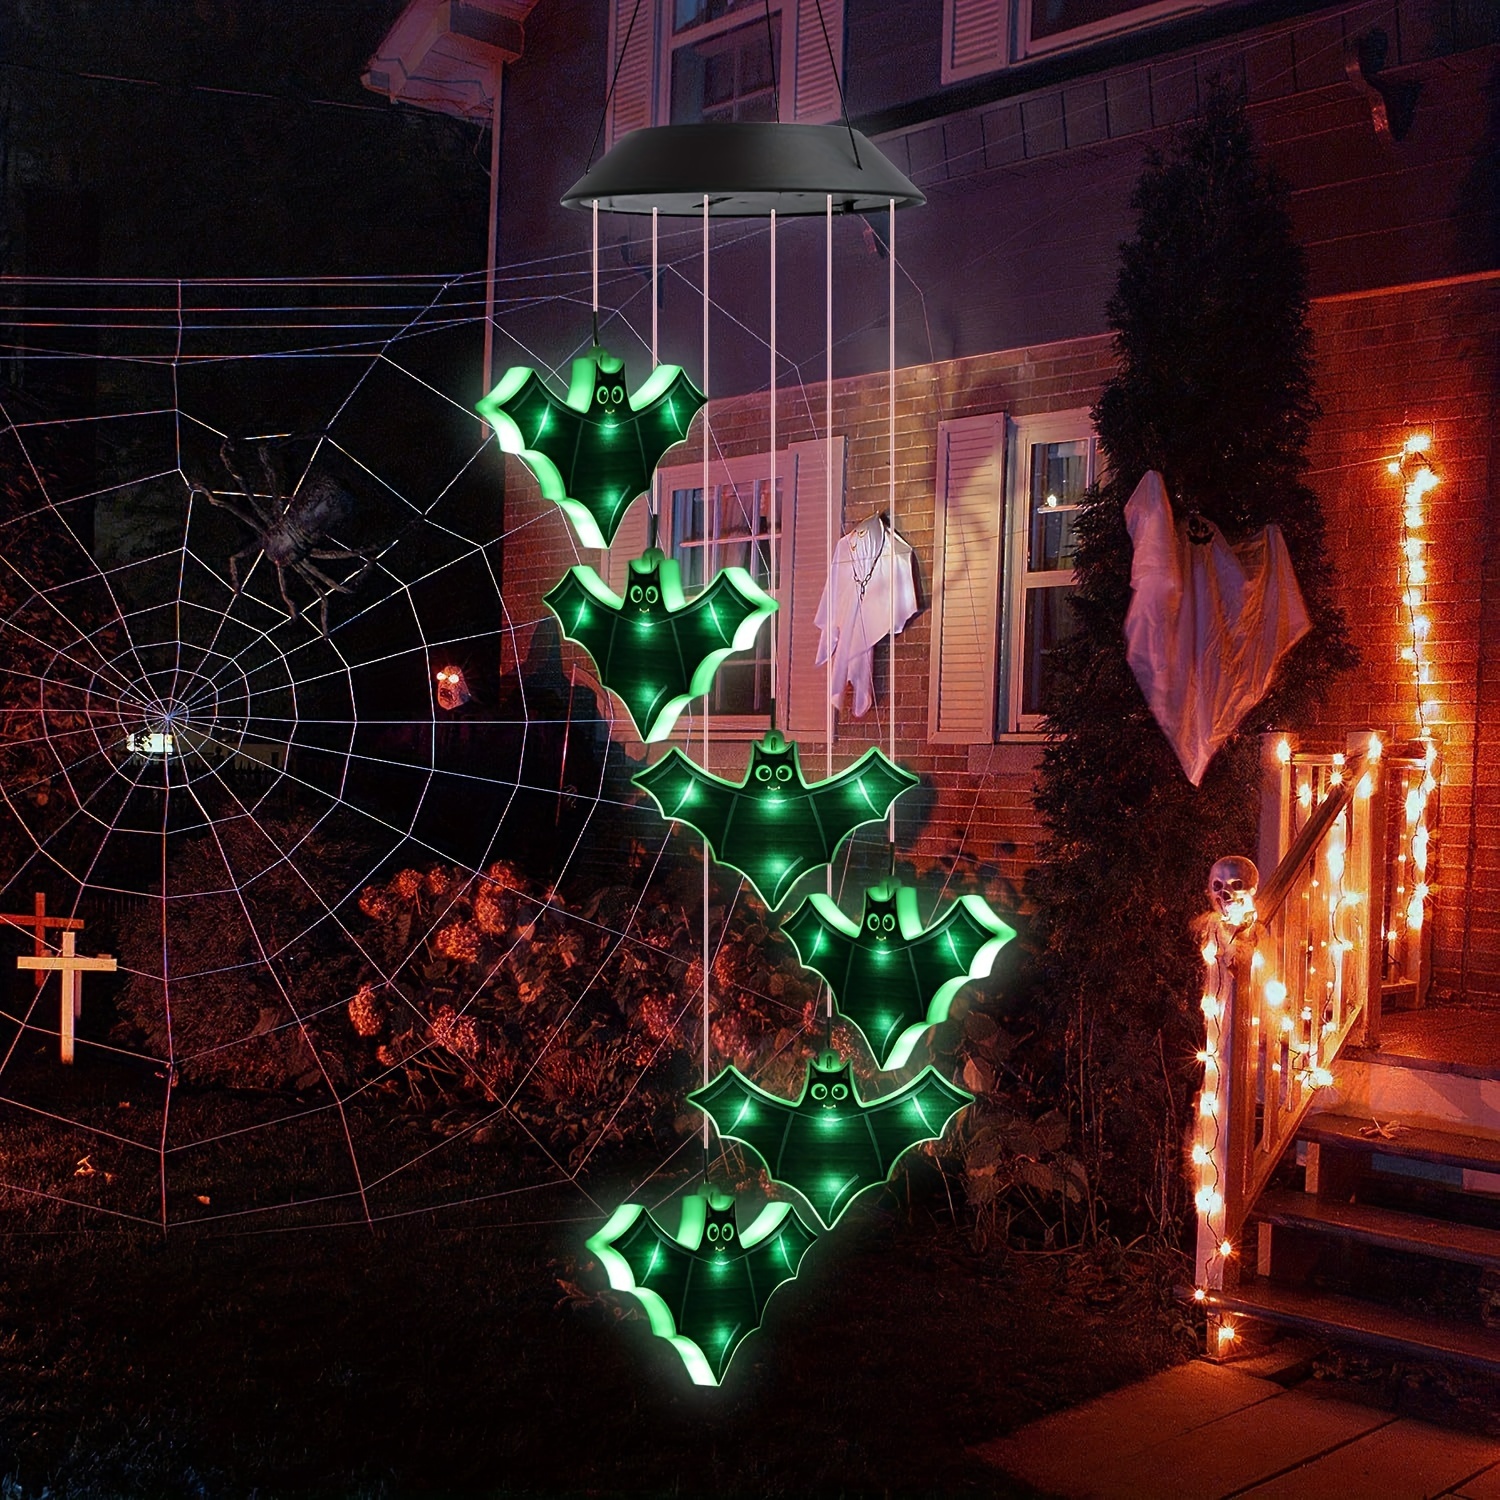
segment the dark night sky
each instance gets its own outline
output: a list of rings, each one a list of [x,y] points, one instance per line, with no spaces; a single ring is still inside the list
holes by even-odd
[[[294,6],[269,0],[56,0],[12,0],[0,21],[0,121],[4,121],[5,210],[0,255],[11,271],[140,276],[352,274],[472,269],[484,259],[488,141],[479,127],[388,103],[360,87],[360,72],[401,7],[401,0],[299,0]],[[209,92],[216,88],[270,94],[269,100]]]

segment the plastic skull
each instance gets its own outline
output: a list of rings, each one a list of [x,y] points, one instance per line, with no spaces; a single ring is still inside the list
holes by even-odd
[[[1223,919],[1237,925],[1241,924],[1254,914],[1254,903],[1259,881],[1259,871],[1251,859],[1241,856],[1230,856],[1216,861],[1210,872],[1208,894],[1213,907]]]

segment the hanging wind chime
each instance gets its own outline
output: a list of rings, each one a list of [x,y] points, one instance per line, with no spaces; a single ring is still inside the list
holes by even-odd
[[[827,225],[827,556],[833,557],[832,228],[834,214],[888,211],[890,275],[890,524],[895,522],[895,213],[924,196],[846,120],[841,125],[721,124],[648,128],[627,134],[562,200],[593,215],[594,337],[588,356],[575,360],[568,398],[560,400],[532,369],[513,368],[479,406],[505,450],[520,456],[587,546],[607,547],[636,497],[652,492],[647,551],[629,564],[624,595],[616,595],[589,566],[575,566],[544,598],[566,637],[589,654],[603,686],[621,700],[643,742],[660,742],[692,699],[706,698],[720,664],[751,646],[770,618],[770,731],[753,747],[741,782],[709,773],[709,713],[702,713],[702,763],[677,745],[635,778],[666,817],[691,827],[703,837],[702,1087],[688,1098],[703,1111],[703,1188],[682,1201],[678,1230],[670,1235],[640,1203],[624,1203],[588,1242],[613,1287],[638,1299],[654,1334],[671,1342],[696,1384],[717,1384],[778,1286],[795,1278],[804,1252],[863,1193],[885,1181],[910,1147],[938,1137],[972,1097],[928,1067],[902,1087],[865,1101],[847,1062],[828,1047],[809,1067],[801,1096],[793,1101],[768,1093],[731,1066],[714,1075],[711,1065],[710,859],[740,871],[769,908],[779,908],[800,877],[825,867],[829,894],[811,897],[784,925],[803,963],[826,979],[828,1042],[836,1010],[866,1037],[881,1069],[900,1067],[967,979],[985,976],[1013,931],[977,896],[963,896],[928,929],[919,921],[916,890],[891,884],[867,892],[865,920],[857,929],[832,900],[832,860],[859,826],[886,820],[893,869],[896,849],[895,801],[919,779],[897,764],[893,713],[888,754],[875,747],[835,774],[832,696],[825,717],[825,776],[808,783],[797,748],[777,727],[776,229],[778,217],[822,215]],[[694,600],[686,600],[677,563],[659,549],[653,474],[665,451],[685,437],[709,390],[709,220],[754,217],[770,221],[769,584],[764,591],[744,568],[724,568]],[[702,391],[675,365],[660,365],[632,398],[619,363],[598,341],[598,215],[600,210],[652,217],[652,358],[656,361],[657,226],[660,215],[702,218],[703,314]],[[793,1195],[754,1211],[708,1185],[710,1124],[761,1157],[772,1179]],[[703,496],[710,494],[707,410],[702,422]]]

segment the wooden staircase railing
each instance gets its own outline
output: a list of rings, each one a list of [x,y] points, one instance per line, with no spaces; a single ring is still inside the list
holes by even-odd
[[[1198,1229],[1194,1279],[1198,1297],[1235,1283],[1235,1248],[1247,1216],[1313,1105],[1318,1089],[1331,1081],[1330,1066],[1347,1040],[1373,1041],[1387,959],[1385,890],[1390,857],[1381,744],[1372,732],[1351,736],[1346,755],[1297,757],[1283,738],[1271,753],[1262,816],[1261,863],[1274,865],[1257,892],[1254,914],[1241,923],[1212,914],[1201,922],[1206,1033],[1193,1162]]]

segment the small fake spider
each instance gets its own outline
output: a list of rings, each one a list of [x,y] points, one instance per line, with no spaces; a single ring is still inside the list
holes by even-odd
[[[191,482],[190,490],[223,509],[256,533],[254,541],[228,559],[229,576],[236,595],[242,589],[239,566],[243,559],[263,553],[276,572],[279,589],[290,616],[295,619],[300,611],[287,586],[286,569],[291,569],[311,587],[320,609],[321,635],[328,635],[328,600],[332,593],[350,594],[375,561],[369,554],[353,549],[323,545],[333,527],[349,520],[353,499],[336,482],[322,474],[308,475],[292,493],[287,495],[280,463],[269,442],[259,442],[255,448],[267,493],[252,492],[236,466],[228,438],[220,449],[220,461],[237,488],[237,496],[217,494],[201,483]],[[334,579],[316,565],[314,559],[320,562],[361,561],[360,570],[342,582]]]

